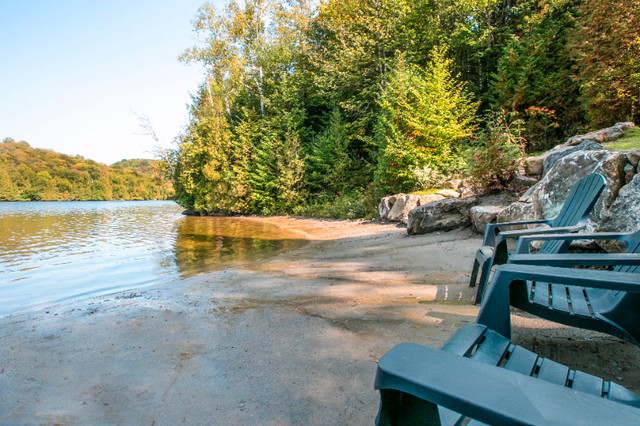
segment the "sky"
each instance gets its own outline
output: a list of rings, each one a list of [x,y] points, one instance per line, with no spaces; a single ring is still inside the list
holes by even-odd
[[[204,69],[198,64],[187,65],[176,60],[180,53],[198,42],[198,36],[193,30],[192,21],[198,8],[206,0],[0,0],[0,140],[8,137],[29,143],[32,147],[49,149],[72,156],[77,155],[102,163],[111,164],[122,159],[153,158],[154,139],[144,133],[136,114],[143,114],[148,117],[163,147],[169,147],[188,122],[188,106],[204,77]],[[210,1],[219,11],[225,5],[225,0]]]

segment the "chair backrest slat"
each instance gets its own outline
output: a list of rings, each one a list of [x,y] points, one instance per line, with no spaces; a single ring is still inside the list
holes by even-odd
[[[551,227],[563,227],[576,225],[586,220],[593,209],[599,197],[604,190],[606,186],[604,179],[600,174],[593,173],[584,177],[577,183],[572,188],[561,210],[551,224]],[[550,254],[559,252],[567,248],[570,242],[560,241],[546,241],[541,248],[539,252]]]
[[[603,190],[606,186],[604,179],[600,174],[593,173],[584,177],[577,183],[572,188],[561,210],[554,220],[551,226],[556,227],[577,225],[581,220],[586,220],[591,212]]]

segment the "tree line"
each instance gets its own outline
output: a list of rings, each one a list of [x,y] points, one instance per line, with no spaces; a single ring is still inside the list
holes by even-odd
[[[516,168],[519,155],[549,148],[571,135],[624,120],[637,120],[640,111],[640,0],[605,2],[585,0],[322,0],[318,3],[303,0],[233,0],[220,12],[207,3],[199,9],[193,23],[201,41],[180,55],[183,62],[198,62],[206,65],[206,76],[190,107],[190,121],[173,153],[175,198],[185,207],[206,213],[319,214],[352,217],[366,215],[381,194],[433,188],[452,176],[468,176],[489,189],[502,187]]]
[[[164,200],[173,196],[172,182],[163,175],[156,160],[123,160],[109,166],[78,156],[70,156],[49,150],[32,148],[27,142],[17,142],[10,138],[5,138],[0,144],[0,201],[59,201],[118,200]]]

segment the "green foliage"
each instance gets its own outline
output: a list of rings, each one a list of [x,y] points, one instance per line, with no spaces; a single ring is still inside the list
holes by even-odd
[[[496,106],[501,109],[514,113],[524,120],[523,135],[528,141],[527,150],[532,151],[549,149],[562,139],[577,132],[583,125],[583,112],[578,98],[579,88],[575,75],[576,64],[567,45],[569,34],[576,29],[577,1],[542,2],[546,6],[526,19],[526,28],[521,35],[513,34],[505,44],[502,56],[498,59],[496,76],[492,87]]]
[[[380,149],[379,161],[376,176],[376,182],[380,187],[393,191],[404,191],[414,189],[419,186],[420,172],[426,168],[440,176],[453,173],[450,167],[456,163],[455,156],[456,144],[471,136],[477,103],[472,101],[463,84],[457,81],[450,73],[451,60],[446,58],[444,49],[438,48],[432,52],[432,60],[424,71],[415,65],[407,64],[401,57],[381,92],[379,101],[382,111],[379,117],[377,139]]]
[[[529,151],[547,149],[567,136],[598,125],[637,117],[640,94],[640,29],[638,0],[602,4],[593,0],[470,0],[450,2],[415,2],[407,0],[321,0],[318,5],[304,0],[232,0],[220,13],[208,4],[201,7],[193,24],[204,42],[186,50],[180,60],[201,62],[206,68],[203,84],[192,103],[190,123],[178,140],[174,179],[177,200],[185,207],[199,211],[232,213],[337,215],[346,218],[375,211],[375,198],[385,193],[434,187],[453,174],[471,170],[478,184],[491,190],[502,186],[513,170],[524,136]],[[23,170],[26,181],[19,193],[36,197],[54,181],[66,190],[91,191],[109,196],[109,185],[86,169],[95,184],[87,183],[80,188],[49,173],[52,179]],[[474,118],[493,109],[506,111],[517,121],[507,123],[504,117]],[[463,166],[466,150],[477,156],[470,169]],[[0,194],[7,193],[6,178],[0,173]],[[111,184],[112,197],[119,196]]]
[[[379,201],[380,196],[375,196],[373,192],[356,190],[345,193],[330,199],[309,199],[300,206],[294,209],[293,213],[297,215],[350,219],[363,218],[373,218],[378,216],[377,206]]]
[[[583,0],[579,7],[580,23],[573,35],[571,45],[578,64],[578,75],[581,91],[580,98],[585,110],[588,123],[593,127],[602,127],[612,125],[617,121],[636,120],[640,117],[640,45],[640,0],[623,0],[616,2],[603,2],[595,0]]]
[[[311,193],[340,194],[347,188],[352,179],[349,173],[352,161],[348,152],[348,140],[341,114],[336,107],[331,114],[329,122],[324,132],[318,135],[312,140],[306,160],[304,181],[306,186]]]
[[[521,119],[510,122],[504,113],[494,113],[487,120],[489,124],[479,135],[477,143],[468,151],[468,171],[474,185],[483,188],[488,192],[492,192],[504,189],[506,185],[520,165],[520,161],[523,155],[524,140],[521,136],[520,126],[523,124]]]
[[[0,201],[16,201],[39,200],[45,201],[98,200],[133,200],[166,199],[173,196],[173,189],[171,183],[158,174],[155,160],[123,160],[109,167],[78,156],[73,157],[48,150],[34,149],[25,142],[16,142],[10,138],[5,138],[0,144]]]

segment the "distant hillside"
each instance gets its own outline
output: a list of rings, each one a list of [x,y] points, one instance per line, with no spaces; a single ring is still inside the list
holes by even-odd
[[[171,182],[161,176],[156,160],[123,160],[109,166],[78,156],[74,157],[49,150],[33,148],[26,142],[17,142],[10,138],[5,138],[0,144],[0,201],[17,201],[40,200],[44,201],[89,200],[164,200],[173,196],[173,190]]]

